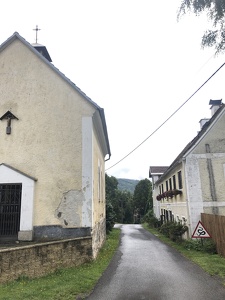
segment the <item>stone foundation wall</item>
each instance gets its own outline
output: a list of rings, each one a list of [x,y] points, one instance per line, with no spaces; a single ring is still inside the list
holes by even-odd
[[[85,238],[80,238],[56,241],[34,244],[23,246],[17,246],[0,250],[0,283],[5,283],[16,279],[21,276],[26,276],[30,278],[39,277],[53,272],[57,269],[67,267],[77,266],[92,259],[93,256],[92,251],[92,240],[90,236]]]
[[[95,225],[92,230],[92,244],[93,252],[93,256],[95,259],[100,249],[105,241],[106,237],[106,221],[107,220],[103,219]]]
[[[90,237],[91,235],[91,228],[89,227],[68,228],[64,228],[60,226],[56,225],[52,225],[48,226],[34,226],[34,240],[37,241],[48,241],[53,240],[68,239],[84,237]]]

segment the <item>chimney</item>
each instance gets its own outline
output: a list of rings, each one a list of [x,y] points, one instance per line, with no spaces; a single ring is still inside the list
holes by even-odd
[[[205,118],[203,119],[202,119],[199,121],[200,125],[200,129],[202,129],[205,124],[210,120],[209,118]]]
[[[50,62],[52,62],[51,58],[48,52],[46,47],[40,44],[36,43],[32,44],[32,46],[41,54]]]
[[[211,108],[211,116],[213,116],[218,109],[219,109],[222,104],[222,99],[218,100],[212,100],[210,99],[209,105],[211,105],[210,110]]]

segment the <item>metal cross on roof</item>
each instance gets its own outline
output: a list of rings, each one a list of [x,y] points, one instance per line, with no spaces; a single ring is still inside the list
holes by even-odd
[[[36,45],[37,43],[37,35],[38,31],[42,30],[38,28],[38,26],[37,24],[35,29],[32,29],[36,31]]]

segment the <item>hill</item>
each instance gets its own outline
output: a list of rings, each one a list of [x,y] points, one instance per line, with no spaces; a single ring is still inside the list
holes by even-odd
[[[122,191],[127,191],[132,193],[133,195],[136,186],[139,181],[140,180],[127,179],[121,178],[117,178],[118,184],[118,189]]]

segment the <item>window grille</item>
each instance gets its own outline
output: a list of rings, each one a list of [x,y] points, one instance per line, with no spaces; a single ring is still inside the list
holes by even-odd
[[[14,236],[18,234],[19,229],[20,225],[20,218],[21,202],[21,198],[22,184],[0,184],[0,237]]]

